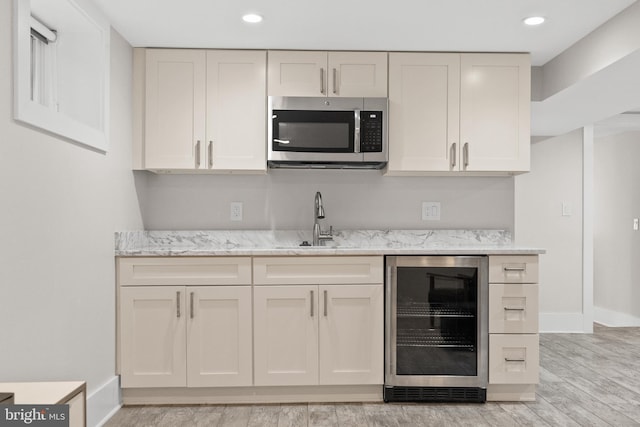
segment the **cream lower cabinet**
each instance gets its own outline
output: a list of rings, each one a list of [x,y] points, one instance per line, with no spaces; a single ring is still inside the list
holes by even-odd
[[[121,290],[121,387],[212,387],[252,385],[251,357],[251,286],[201,286],[197,287],[149,286],[145,287],[126,287]]]
[[[252,350],[251,275],[249,258],[194,258],[121,258],[118,263],[119,289],[119,367],[122,388],[153,387],[210,387],[252,385]],[[176,283],[209,283],[207,286],[177,286]],[[217,283],[230,283],[233,285],[221,285]]]
[[[132,287],[122,288],[120,292],[120,325],[121,383],[122,387],[174,387],[186,385],[186,318],[184,294],[184,287],[168,286],[164,287]]]
[[[318,351],[317,286],[266,286],[254,288],[255,370],[255,385],[309,385],[318,383]]]
[[[310,385],[383,384],[383,306],[382,257],[275,257],[254,259],[254,355],[255,385]],[[331,283],[335,284],[307,284],[306,283]]]
[[[487,400],[535,400],[535,389],[539,379],[538,293],[538,255],[528,255],[524,256],[489,256],[489,382]]]
[[[381,314],[383,309],[383,289],[381,285],[326,285],[322,286],[270,286],[256,287],[254,292],[255,334],[255,385],[299,385],[382,384],[383,327]]]

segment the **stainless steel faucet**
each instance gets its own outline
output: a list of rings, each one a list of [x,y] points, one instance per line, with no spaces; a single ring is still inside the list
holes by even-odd
[[[324,219],[325,215],[323,206],[321,193],[319,191],[315,193],[314,210],[314,215],[313,238],[313,246],[323,245],[326,240],[333,240],[332,229],[332,225],[330,228],[328,233],[323,231],[318,220],[320,219]]]

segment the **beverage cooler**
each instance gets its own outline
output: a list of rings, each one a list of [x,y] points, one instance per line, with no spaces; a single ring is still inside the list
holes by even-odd
[[[488,377],[488,256],[386,256],[385,348],[385,374],[384,401],[446,401],[485,402]]]

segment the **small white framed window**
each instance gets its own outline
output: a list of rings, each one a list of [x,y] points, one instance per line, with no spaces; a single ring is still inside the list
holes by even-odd
[[[99,10],[89,0],[14,0],[14,116],[16,120],[61,136],[105,153],[108,146],[109,74],[109,48],[110,26]]]
[[[57,31],[48,27],[32,14],[30,22],[30,100],[37,103],[50,108],[56,108],[56,95],[55,91],[56,71],[56,49]]]

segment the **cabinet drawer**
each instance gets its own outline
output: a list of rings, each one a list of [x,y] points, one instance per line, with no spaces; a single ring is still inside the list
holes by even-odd
[[[489,384],[537,384],[539,377],[539,338],[538,334],[490,334],[489,339]]]
[[[489,333],[538,333],[538,284],[490,284],[489,291]]]
[[[315,257],[297,256],[293,257],[262,257],[253,259],[254,285],[285,284],[374,284],[383,282],[383,258],[375,256],[371,257],[332,256],[322,257]]]
[[[489,256],[489,283],[538,283],[538,255],[533,255],[517,256],[508,255],[504,256]]]
[[[149,257],[137,257],[133,258],[119,258],[118,263],[119,282],[121,286],[162,285],[251,285],[251,259],[246,257]]]

